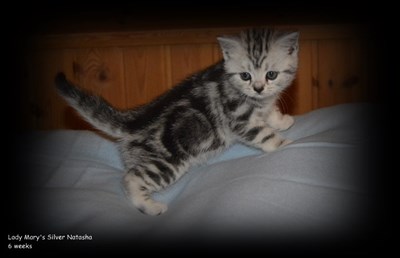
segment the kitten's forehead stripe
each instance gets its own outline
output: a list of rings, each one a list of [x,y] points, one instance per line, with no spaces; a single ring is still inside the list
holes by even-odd
[[[242,34],[242,40],[246,43],[247,55],[253,64],[255,68],[260,69],[267,56],[269,48],[269,43],[272,39],[273,31],[269,29],[254,29],[248,30]]]
[[[261,61],[260,59],[256,66],[257,68],[261,68],[262,64],[266,58],[266,55],[264,55],[261,59]]]

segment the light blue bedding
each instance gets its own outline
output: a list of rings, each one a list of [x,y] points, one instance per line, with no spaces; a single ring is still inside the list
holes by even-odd
[[[194,236],[253,235],[292,235],[335,234],[359,226],[365,205],[368,201],[368,192],[364,186],[363,172],[367,165],[363,150],[369,143],[369,138],[365,136],[365,122],[371,108],[368,104],[348,104],[317,110],[295,118],[295,125],[284,133],[293,143],[272,153],[265,153],[240,144],[234,145],[221,155],[211,160],[205,165],[193,168],[179,181],[164,191],[154,194],[155,198],[169,204],[168,212],[158,217],[145,216],[133,207],[124,194],[121,183],[124,170],[114,143],[92,132],[65,130],[32,133],[21,140],[24,144],[20,149],[25,160],[22,164],[33,188],[31,216],[32,224],[52,232],[77,232],[95,234],[149,237],[179,236],[190,235]]]

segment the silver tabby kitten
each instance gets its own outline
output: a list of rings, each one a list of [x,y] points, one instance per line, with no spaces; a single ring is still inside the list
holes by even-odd
[[[282,115],[276,105],[279,95],[294,79],[298,62],[298,32],[286,32],[269,29],[250,29],[242,32],[238,35],[218,38],[223,54],[223,60],[216,64],[190,77],[169,91],[148,104],[134,109],[124,111],[115,109],[99,96],[95,96],[71,84],[62,73],[58,74],[55,81],[60,94],[90,123],[97,128],[118,139],[119,150],[126,169],[124,184],[127,193],[135,206],[144,213],[151,215],[158,215],[167,211],[167,206],[152,199],[151,193],[167,187],[175,182],[194,164],[199,163],[225,149],[234,142],[238,141],[261,149],[268,152],[289,143],[277,131],[289,129],[294,121],[290,115]]]

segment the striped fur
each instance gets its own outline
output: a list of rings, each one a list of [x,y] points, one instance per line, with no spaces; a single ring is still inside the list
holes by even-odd
[[[61,95],[92,125],[118,139],[119,149],[127,172],[124,178],[124,184],[127,194],[138,209],[144,213],[151,215],[159,215],[167,210],[167,206],[152,199],[151,194],[164,188],[177,181],[192,165],[201,163],[222,151],[235,141],[239,141],[266,151],[272,151],[290,142],[282,138],[278,131],[288,129],[293,123],[293,118],[287,115],[282,115],[275,103],[280,94],[292,81],[297,69],[298,33],[281,32],[269,29],[251,29],[234,36],[227,36],[218,38],[224,57],[220,62],[190,77],[163,95],[146,105],[133,109],[124,111],[115,109],[104,100],[85,91],[69,82],[62,73],[56,76],[56,85]],[[266,75],[268,71],[276,72],[278,76],[271,81]]]

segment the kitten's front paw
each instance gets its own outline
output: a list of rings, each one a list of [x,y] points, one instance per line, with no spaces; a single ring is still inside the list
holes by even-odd
[[[157,216],[162,214],[166,212],[168,208],[167,205],[164,204],[159,202],[154,201],[150,201],[146,206],[142,205],[137,207],[142,213],[153,216]]]
[[[292,143],[292,141],[287,139],[285,139],[279,135],[276,135],[272,140],[265,143],[262,147],[262,149],[266,152],[271,152],[276,150],[277,149],[287,145],[291,143]]]
[[[287,114],[284,114],[282,117],[282,118],[277,129],[281,131],[283,131],[289,129],[294,123],[294,118],[291,116]]]
[[[159,202],[154,202],[151,208],[149,208],[146,210],[148,215],[150,215],[157,216],[162,214],[166,212],[168,208],[167,205],[164,204]]]
[[[284,140],[283,140],[280,146],[281,147],[285,146],[293,142],[292,140],[286,139]]]

